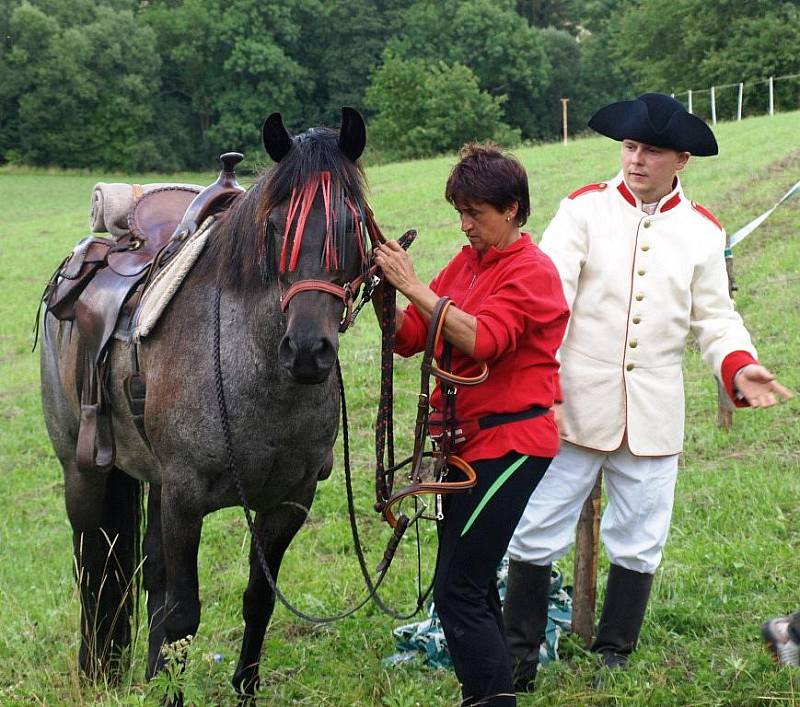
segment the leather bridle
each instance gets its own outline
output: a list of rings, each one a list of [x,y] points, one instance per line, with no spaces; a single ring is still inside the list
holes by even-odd
[[[339,326],[339,332],[344,333],[352,323],[353,313],[354,291],[357,295],[359,283],[354,290],[352,283],[347,283],[343,286],[324,280],[314,279],[303,279],[293,283],[281,297],[281,311],[285,313],[292,298],[301,292],[308,291],[321,291],[332,295],[343,302],[345,308],[345,312]]]
[[[344,285],[339,285],[329,281],[311,278],[298,280],[291,284],[287,290],[281,294],[280,301],[281,311],[285,313],[292,298],[301,292],[312,291],[324,292],[332,295],[343,302],[344,313],[339,325],[339,333],[344,333],[354,322],[357,315],[361,308],[371,297],[373,289],[377,284],[376,277],[379,267],[373,264],[368,270]],[[366,229],[373,247],[385,242],[385,238],[374,219],[371,209],[367,206],[365,210]],[[407,249],[416,237],[416,231],[410,230],[397,239],[403,248]],[[365,291],[359,304],[353,307],[362,284],[366,284]]]
[[[474,487],[477,482],[476,472],[468,462],[452,452],[457,436],[455,412],[456,385],[476,385],[485,381],[488,376],[488,368],[485,362],[480,362],[480,373],[473,377],[458,376],[434,364],[434,356],[442,337],[447,311],[454,303],[447,297],[441,297],[432,311],[421,367],[420,390],[418,398],[413,454],[403,461],[386,469],[387,482],[382,487],[388,491],[383,498],[379,493],[376,507],[394,530],[383,559],[377,568],[379,572],[390,563],[395,550],[408,526],[423,515],[425,509],[419,510],[411,517],[402,512],[395,514],[395,508],[403,499],[428,494],[438,495],[456,493]],[[439,379],[444,405],[441,434],[436,437],[431,436],[433,450],[426,451],[430,422],[430,377]],[[410,464],[411,468],[407,476],[409,484],[396,491],[392,489],[394,473]],[[424,478],[423,466],[425,459],[433,459],[432,481]],[[449,363],[452,346],[445,341],[441,359],[446,367]],[[453,470],[460,471],[464,479],[447,481]]]

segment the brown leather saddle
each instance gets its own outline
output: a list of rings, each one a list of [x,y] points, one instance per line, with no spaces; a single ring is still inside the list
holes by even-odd
[[[80,335],[76,380],[81,412],[77,449],[77,463],[80,470],[109,470],[114,464],[115,450],[106,392],[110,372],[106,362],[109,345],[123,317],[130,321],[143,292],[155,273],[174,256],[205,219],[227,209],[236,197],[245,191],[236,180],[235,167],[243,157],[240,153],[225,153],[221,157],[223,168],[215,182],[201,191],[183,187],[167,187],[149,192],[136,201],[128,217],[130,233],[116,241],[108,238],[90,237],[83,239],[51,277],[43,298],[46,309],[59,319],[75,321]],[[137,427],[143,432],[144,398],[144,379],[138,371],[125,383]]]

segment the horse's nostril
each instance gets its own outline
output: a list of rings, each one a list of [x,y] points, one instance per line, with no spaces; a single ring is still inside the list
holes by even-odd
[[[307,341],[299,341],[288,333],[280,343],[278,353],[280,363],[296,381],[306,383],[319,383],[326,379],[336,360],[336,346],[325,337]]]

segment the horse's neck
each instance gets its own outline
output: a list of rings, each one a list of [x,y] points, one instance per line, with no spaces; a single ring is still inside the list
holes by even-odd
[[[255,289],[244,289],[238,290],[228,287],[222,289],[212,280],[192,271],[176,294],[173,304],[176,315],[183,319],[196,322],[198,327],[213,337],[219,315],[222,337],[229,336],[233,330],[243,346],[252,341],[258,342],[269,356],[272,352],[268,349],[276,349],[285,327],[283,315],[280,309],[280,297],[277,285],[266,286]],[[217,301],[219,297],[219,314],[217,314]],[[214,340],[209,337],[208,345]]]

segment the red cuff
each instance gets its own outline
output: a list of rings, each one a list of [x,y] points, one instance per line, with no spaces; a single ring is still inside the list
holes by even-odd
[[[736,407],[749,407],[749,403],[743,398],[737,398],[734,388],[734,378],[737,372],[743,367],[747,365],[759,363],[749,352],[738,350],[727,355],[723,361],[721,368],[721,374],[722,382],[728,395]]]
[[[563,401],[563,397],[560,384],[560,377],[558,373],[556,373],[553,380],[554,386],[554,404],[561,404]]]

